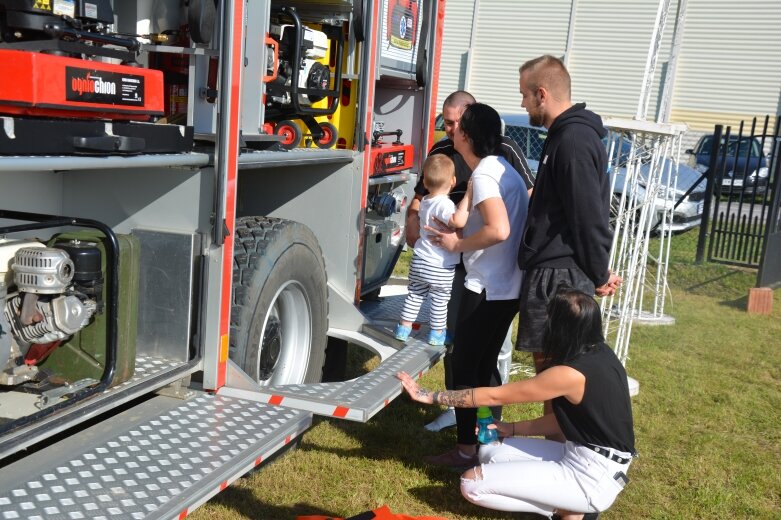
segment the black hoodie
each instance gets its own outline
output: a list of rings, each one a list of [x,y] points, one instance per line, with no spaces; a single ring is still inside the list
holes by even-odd
[[[579,267],[597,287],[606,283],[609,277],[608,264],[612,235],[609,225],[610,182],[607,173],[606,149],[601,140],[607,133],[599,116],[585,109],[585,104],[576,104],[558,116],[551,126],[542,152],[518,258],[520,269],[542,268],[568,268]]]

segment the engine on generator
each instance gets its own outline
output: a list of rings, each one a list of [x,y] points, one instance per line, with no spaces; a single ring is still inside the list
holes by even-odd
[[[281,8],[278,14],[278,23],[272,23],[267,40],[268,55],[267,59],[265,122],[274,126],[270,130],[282,137],[282,146],[289,149],[297,147],[303,138],[302,128],[293,120],[303,120],[315,145],[321,148],[330,148],[337,142],[337,129],[332,123],[315,121],[315,116],[332,115],[336,110],[341,92],[341,67],[343,48],[342,26],[320,24],[315,28],[303,24],[295,8]],[[327,107],[313,106],[327,98]],[[336,71],[332,77],[331,70],[332,65]]]
[[[3,306],[0,315],[0,385],[16,385],[36,378],[38,374],[37,364],[42,361],[65,340],[87,326],[94,315],[102,310],[102,297],[103,279],[101,271],[101,252],[94,243],[75,240],[57,243],[57,247],[49,247],[39,242],[23,240],[2,240],[0,244],[0,302]]]

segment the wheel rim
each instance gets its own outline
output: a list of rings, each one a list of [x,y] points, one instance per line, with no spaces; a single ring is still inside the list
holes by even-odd
[[[277,129],[277,134],[283,137],[282,143],[286,145],[292,144],[295,139],[295,132],[293,128],[288,126],[283,126]]]
[[[278,290],[264,320],[264,328],[260,343],[257,370],[260,385],[298,384],[304,382],[309,360],[309,348],[312,338],[311,324],[312,320],[311,306],[301,285],[294,281],[289,281]]]

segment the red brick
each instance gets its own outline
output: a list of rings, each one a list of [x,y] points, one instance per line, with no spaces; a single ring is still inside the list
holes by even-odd
[[[748,313],[757,314],[770,314],[772,310],[773,298],[773,291],[769,288],[764,287],[762,288],[753,288],[749,289],[748,303],[748,307],[747,309]]]

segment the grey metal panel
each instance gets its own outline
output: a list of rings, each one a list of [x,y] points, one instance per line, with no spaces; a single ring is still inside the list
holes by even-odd
[[[0,171],[18,172],[41,171],[99,170],[110,170],[149,167],[191,167],[204,166],[210,163],[211,159],[210,154],[200,153],[186,153],[182,154],[152,154],[132,156],[115,156],[93,157],[71,156],[6,156],[0,157]]]
[[[345,150],[310,148],[297,148],[289,151],[263,151],[245,152],[241,154],[238,161],[240,169],[248,169],[286,167],[291,167],[312,164],[332,164],[347,163],[353,161],[355,154],[352,150]]]
[[[311,425],[311,414],[231,398],[202,393],[187,401],[161,397],[147,401],[89,429],[6,467],[0,476],[0,519],[80,518],[103,519],[177,518],[192,510],[285,445]]]
[[[523,62],[543,54],[550,54],[560,57],[565,53],[571,0],[549,0],[543,3],[536,2],[494,1],[487,0],[479,3],[475,37],[475,42],[468,83],[468,88],[479,101],[490,104],[501,113],[514,113],[523,112],[518,87],[518,69]]]
[[[136,229],[132,233],[139,238],[141,249],[139,288],[137,350],[140,354],[163,357],[172,360],[187,361],[190,357],[189,351],[194,299],[194,287],[196,268],[196,256],[199,252],[199,237],[193,234],[183,234],[141,229]]]
[[[70,172],[64,176],[63,212],[67,215],[91,218],[104,222],[119,233],[130,233],[133,228],[153,228],[184,232],[204,231],[210,229],[209,221],[213,210],[214,174],[213,169],[189,170],[162,168],[140,168],[114,171],[78,171]]]
[[[345,164],[314,161],[296,167],[268,169],[264,168],[239,170],[237,216],[261,215],[286,219],[302,223],[311,229],[317,238],[324,255],[329,283],[346,295],[354,295],[357,276],[357,264],[359,237],[363,230],[359,228],[361,188],[361,162],[356,161]],[[320,154],[314,154],[315,157],[325,157]]]

